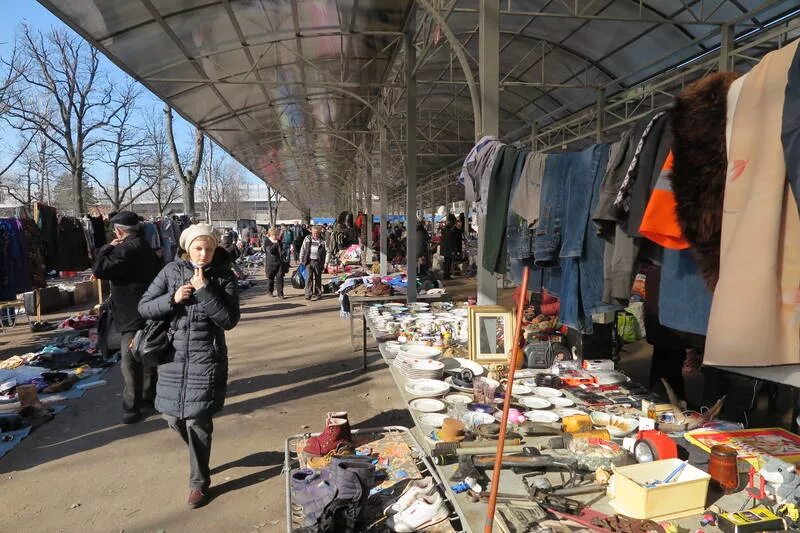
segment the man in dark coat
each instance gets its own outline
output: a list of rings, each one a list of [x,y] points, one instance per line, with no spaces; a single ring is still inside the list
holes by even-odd
[[[134,359],[130,349],[130,344],[136,331],[144,326],[144,321],[137,310],[138,302],[159,271],[161,262],[154,251],[139,234],[139,218],[135,213],[128,211],[121,211],[110,220],[115,237],[111,242],[98,250],[93,267],[95,277],[110,281],[111,291],[111,307],[114,323],[121,336],[121,366],[123,378],[123,423],[133,423],[141,420],[141,408],[146,405],[152,406],[155,397],[157,368],[153,367],[144,367],[142,363]]]
[[[451,275],[454,255],[456,254],[461,234],[459,230],[455,227],[456,223],[456,217],[451,213],[447,215],[447,220],[442,232],[440,247],[440,252],[444,259],[443,279],[448,280],[452,279]]]

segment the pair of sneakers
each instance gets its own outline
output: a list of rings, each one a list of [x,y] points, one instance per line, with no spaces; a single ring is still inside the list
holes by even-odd
[[[450,512],[446,502],[437,489],[432,477],[427,477],[421,480],[416,480],[409,483],[397,501],[385,509],[384,514],[390,517],[387,524],[392,530],[401,533],[418,531],[431,526],[448,518]]]

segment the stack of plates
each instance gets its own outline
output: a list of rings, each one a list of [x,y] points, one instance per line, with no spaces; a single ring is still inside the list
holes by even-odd
[[[405,389],[408,394],[415,397],[421,397],[434,398],[442,396],[450,390],[449,385],[442,381],[430,379],[415,379],[407,381]]]
[[[423,378],[439,380],[443,376],[444,364],[437,360],[425,359],[402,359],[396,358],[393,362],[393,364],[403,376],[409,379],[419,379]]]

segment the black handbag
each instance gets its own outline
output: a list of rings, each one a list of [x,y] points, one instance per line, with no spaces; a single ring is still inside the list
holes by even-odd
[[[148,320],[142,329],[137,330],[131,342],[131,351],[132,355],[135,360],[143,363],[147,366],[154,366],[160,363],[171,348],[173,334],[170,321]]]

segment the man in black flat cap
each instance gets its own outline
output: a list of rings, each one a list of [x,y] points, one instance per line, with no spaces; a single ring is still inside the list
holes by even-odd
[[[114,324],[121,334],[121,366],[123,378],[123,423],[128,424],[138,422],[142,417],[141,409],[146,405],[152,406],[154,400],[157,375],[157,368],[153,366],[145,368],[141,362],[137,362],[133,357],[130,348],[130,344],[136,331],[144,326],[144,321],[137,310],[139,301],[144,293],[160,270],[161,262],[151,247],[140,235],[140,219],[135,213],[128,211],[121,211],[109,219],[114,231],[115,238],[97,251],[93,271],[95,277],[110,281],[111,291],[111,307]]]

